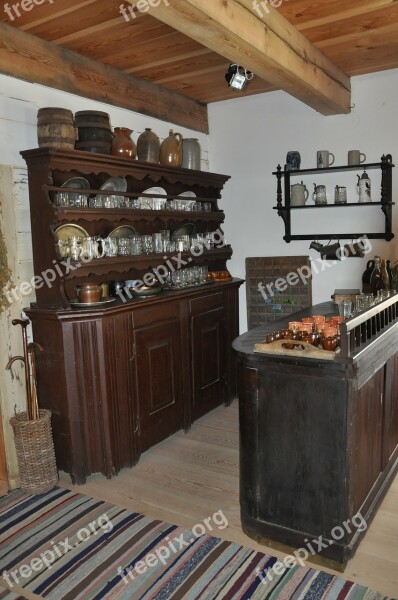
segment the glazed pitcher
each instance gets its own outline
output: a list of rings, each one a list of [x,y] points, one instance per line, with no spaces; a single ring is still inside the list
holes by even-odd
[[[372,201],[371,196],[371,182],[369,177],[365,171],[361,177],[357,174],[358,182],[357,187],[357,191],[359,198],[359,203],[366,203]]]
[[[136,146],[131,137],[133,131],[127,128],[121,127],[114,127],[111,155],[116,156],[135,159],[136,155]]]
[[[165,138],[161,144],[160,151],[160,164],[170,166],[180,167],[182,162],[182,145],[183,139],[181,133],[176,133],[171,129],[167,138]]]

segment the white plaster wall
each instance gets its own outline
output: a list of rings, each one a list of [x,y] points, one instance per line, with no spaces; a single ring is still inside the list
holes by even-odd
[[[309,248],[310,241],[285,243],[282,238],[284,231],[282,220],[272,208],[276,203],[276,179],[272,174],[278,164],[285,165],[287,150],[299,150],[302,168],[316,168],[316,151],[327,149],[336,155],[336,165],[346,164],[348,149],[359,149],[367,155],[367,162],[379,162],[383,153],[390,153],[398,162],[398,121],[397,117],[398,69],[352,79],[352,101],[355,106],[349,115],[324,117],[285,93],[277,92],[220,102],[209,106],[210,128],[209,152],[211,170],[231,175],[232,179],[227,183],[221,205],[226,211],[225,235],[235,251],[229,268],[234,276],[245,277],[245,257],[284,255],[311,255],[314,259],[320,255]],[[384,225],[380,207],[359,207],[354,208],[296,211],[293,216],[296,223],[294,233],[382,231]],[[328,300],[336,288],[360,288],[362,273],[369,258],[378,253],[386,258],[397,259],[395,241],[389,242],[374,240],[372,253],[364,259],[349,259],[313,276],[313,303]],[[312,193],[314,181],[327,184],[329,203],[333,203],[333,189],[336,184],[348,186],[349,199],[353,202],[357,198],[354,186],[357,177],[354,172],[319,177],[309,176],[304,181]],[[368,171],[372,181],[373,199],[380,201],[380,177],[378,172]],[[241,331],[247,330],[245,290],[241,288]],[[398,201],[398,167],[393,172],[393,200]],[[395,206],[394,229],[398,234],[398,208]]]
[[[29,281],[33,275],[29,201],[25,163],[18,152],[37,147],[37,112],[39,108],[52,106],[66,108],[74,112],[81,110],[100,110],[110,113],[112,127],[123,126],[134,130],[132,137],[136,143],[139,134],[147,127],[151,127],[162,139],[168,135],[170,127],[179,132],[185,137],[198,138],[202,149],[202,170],[208,170],[207,136],[194,131],[136,113],[42,86],[25,82],[9,77],[0,75],[0,210],[1,224],[6,237],[9,255],[9,262],[13,272],[13,280],[17,286],[25,281]],[[13,444],[12,432],[9,422],[15,407],[19,410],[23,410],[25,406],[24,378],[22,368],[17,365],[10,374],[4,368],[10,356],[21,353],[22,345],[20,329],[11,326],[11,319],[21,317],[21,310],[34,300],[34,295],[22,297],[20,302],[15,301],[10,310],[0,317],[0,405],[2,413],[5,438],[8,469],[11,485],[17,486],[17,467]]]

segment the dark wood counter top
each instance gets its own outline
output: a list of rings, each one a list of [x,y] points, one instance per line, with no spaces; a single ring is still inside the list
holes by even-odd
[[[254,349],[255,344],[264,341],[268,333],[287,328],[290,321],[299,321],[303,318],[315,315],[321,315],[330,316],[338,314],[338,307],[335,303],[330,301],[330,302],[321,303],[295,313],[286,318],[286,317],[280,319],[271,324],[258,327],[243,334],[233,341],[233,347],[236,352],[246,354],[255,354]]]

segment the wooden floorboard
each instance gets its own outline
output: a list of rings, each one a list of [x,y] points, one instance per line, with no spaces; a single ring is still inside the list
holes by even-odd
[[[143,454],[137,466],[132,469],[125,469],[115,478],[108,480],[98,475],[92,476],[84,486],[72,486],[69,476],[61,473],[60,484],[66,487],[147,515],[186,527],[192,527],[221,509],[228,520],[228,528],[214,532],[219,537],[283,558],[285,553],[259,545],[244,534],[240,526],[239,505],[239,455],[238,406],[235,402],[230,408],[220,407],[194,424],[190,434],[180,432]],[[391,597],[398,598],[398,476],[393,482],[389,491],[352,560],[348,563],[344,577],[377,590]],[[340,574],[331,569],[322,567],[327,572]]]

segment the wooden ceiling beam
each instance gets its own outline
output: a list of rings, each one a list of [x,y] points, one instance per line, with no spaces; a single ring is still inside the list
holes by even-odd
[[[355,22],[356,17],[360,17],[365,14],[369,15],[374,11],[393,6],[395,0],[361,0],[354,3],[343,0],[333,0],[333,2],[328,3],[311,0],[300,0],[296,3],[289,1],[283,2],[279,10],[290,22],[294,22],[295,27],[301,31],[318,27],[328,24],[334,24],[339,21],[349,19]]]
[[[176,29],[231,61],[246,68],[275,87],[283,90],[325,115],[350,113],[351,93],[350,78],[308,40],[275,9],[269,8],[268,14],[260,3],[257,3],[263,17],[254,10],[252,0],[173,0],[151,8],[151,15]],[[270,4],[263,2],[267,8]]]
[[[23,80],[40,84],[147,115],[201,132],[208,133],[207,105],[133,75],[124,73],[112,67],[108,66],[64,48],[60,47],[0,22],[0,72]]]

